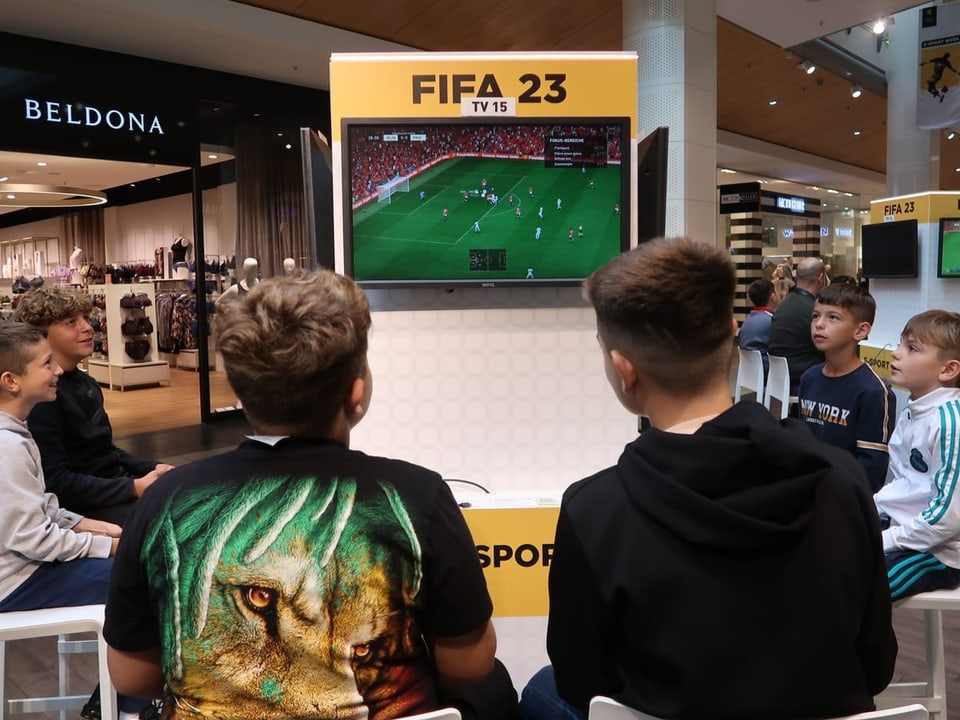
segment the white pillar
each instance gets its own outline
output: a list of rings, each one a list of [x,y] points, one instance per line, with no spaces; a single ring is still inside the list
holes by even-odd
[[[717,234],[716,148],[717,80],[716,51],[716,0],[623,0],[623,48],[638,52],[638,122],[640,139],[659,126],[669,127],[669,145],[666,202],[666,235],[685,235],[707,242],[716,242]]]
[[[917,128],[916,117],[918,86],[920,8],[912,8],[896,15],[896,23],[889,28],[890,43],[882,49],[887,78],[887,188],[890,197],[939,189],[939,159],[938,132]]]

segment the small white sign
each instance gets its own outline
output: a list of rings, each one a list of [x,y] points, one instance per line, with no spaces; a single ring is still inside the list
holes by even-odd
[[[461,99],[461,116],[516,116],[516,98],[506,98],[502,97],[494,98],[481,98],[472,97]]]

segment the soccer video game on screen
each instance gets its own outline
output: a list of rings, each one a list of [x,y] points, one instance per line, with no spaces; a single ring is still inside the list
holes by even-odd
[[[629,121],[621,118],[526,122],[344,122],[347,146],[347,178],[351,211],[347,237],[347,269],[359,282],[387,285],[447,284],[464,285],[512,281],[540,283],[578,281],[628,247],[627,207],[630,175],[623,155],[629,154]]]

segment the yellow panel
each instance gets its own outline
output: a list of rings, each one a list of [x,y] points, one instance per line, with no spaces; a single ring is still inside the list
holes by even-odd
[[[465,509],[463,513],[474,539],[493,603],[495,616],[505,617],[546,616],[549,608],[547,586],[549,563],[552,553],[559,507],[534,507],[525,508]]]
[[[960,217],[960,193],[952,192],[932,191],[925,193],[920,193],[897,197],[871,201],[870,223],[882,223],[888,218],[898,221],[916,218],[921,223],[937,223],[941,217]]]
[[[888,347],[879,347],[861,344],[860,348],[860,356],[867,365],[871,366],[878,375],[890,381],[891,377],[890,367],[892,362],[892,350]],[[904,389],[900,385],[894,385],[899,388]]]
[[[333,140],[340,141],[340,121],[344,118],[439,118],[460,117],[467,114],[462,101],[492,103],[499,98],[513,99],[514,114],[504,117],[630,117],[632,137],[637,134],[636,54],[620,52],[615,53],[570,53],[550,55],[545,53],[479,54],[334,54],[331,61],[331,107]],[[493,119],[498,115],[490,114],[484,118]]]

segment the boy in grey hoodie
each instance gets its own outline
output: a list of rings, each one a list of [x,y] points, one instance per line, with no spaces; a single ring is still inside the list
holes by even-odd
[[[121,528],[115,524],[87,518],[60,508],[56,496],[46,492],[39,451],[27,427],[26,418],[35,404],[55,400],[61,369],[53,359],[50,347],[41,330],[22,323],[0,323],[0,458],[0,491],[4,495],[0,507],[0,612],[101,603],[105,601],[112,562]]]

